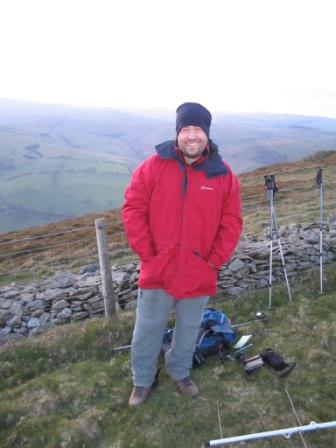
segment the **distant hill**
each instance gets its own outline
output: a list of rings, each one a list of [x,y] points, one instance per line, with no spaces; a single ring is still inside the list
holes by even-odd
[[[174,137],[174,111],[169,114],[159,113],[157,118],[150,112],[131,112],[108,109],[89,109],[69,107],[60,105],[44,105],[18,101],[0,100],[0,233],[62,220],[76,216],[120,207],[123,199],[123,193],[134,167],[152,152],[155,144]],[[336,150],[336,119],[270,114],[220,114],[215,114],[211,134],[214,141],[218,144],[224,159],[228,161],[237,173],[250,171],[264,165],[297,160],[318,150]]]

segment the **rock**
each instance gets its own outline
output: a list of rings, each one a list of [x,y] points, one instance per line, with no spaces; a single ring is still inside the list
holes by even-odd
[[[87,264],[89,265],[82,266],[80,269],[80,274],[93,273],[101,270],[99,264]]]
[[[0,329],[0,337],[6,336],[7,334],[11,333],[12,329],[10,326],[5,326],[5,327]]]
[[[57,318],[61,318],[62,319],[66,318],[70,318],[72,314],[72,310],[69,308],[63,308],[61,312],[57,314]]]
[[[14,289],[12,289],[2,294],[3,298],[6,299],[10,299],[19,298],[21,291]]]
[[[307,242],[311,243],[315,243],[319,242],[319,234],[315,232],[314,231],[309,229],[310,230],[306,230],[303,232],[304,238]]]
[[[81,307],[83,306],[77,307],[72,307],[71,305],[71,309],[73,313],[80,312],[81,312],[83,308]]]
[[[116,271],[118,272],[113,272],[112,277],[113,275],[113,281],[117,283],[120,287],[122,289],[128,287],[130,279],[130,274],[126,272],[120,271]]]
[[[21,326],[21,317],[19,316],[14,316],[14,317],[7,321],[7,325],[13,328],[17,328]]]
[[[74,284],[76,280],[76,276],[72,273],[69,271],[61,271],[56,273],[54,277],[52,278],[52,282],[50,286],[52,288],[60,288],[62,289],[70,287]]]
[[[14,316],[6,310],[0,310],[0,326],[6,325],[7,320]]]
[[[72,309],[75,308],[79,307],[79,309],[82,305],[82,301],[77,300],[73,300],[72,302],[71,300],[71,307]]]
[[[88,292],[85,292],[79,295],[79,297],[78,297],[80,301],[87,301],[93,297],[95,296],[96,292],[96,290],[92,290]]]
[[[4,299],[0,299],[0,309],[9,309],[12,305],[13,301],[12,300]]]
[[[121,298],[130,294],[131,292],[132,294],[132,289],[128,288],[126,289],[125,289],[118,294],[119,298]]]
[[[27,325],[29,329],[30,329],[40,326],[40,324],[41,324],[39,319],[37,318],[30,318]]]
[[[134,295],[134,291],[129,291],[128,293],[121,296],[120,294],[119,298],[119,302],[122,303],[127,303],[128,301],[133,299],[137,294],[137,292],[136,291]]]
[[[104,308],[98,308],[100,309],[92,310],[90,312],[90,316],[91,316],[104,313],[105,309],[104,311]]]
[[[132,284],[136,283],[138,282],[138,278],[139,276],[137,272],[133,272],[130,277],[129,279],[129,283]]]
[[[62,288],[56,287],[55,288],[51,288],[45,289],[42,293],[38,293],[36,296],[37,299],[48,300],[52,300],[63,296],[64,295],[64,291]]]
[[[97,300],[90,302],[90,308],[93,310],[99,310],[104,309],[104,304],[103,299],[102,301],[99,297],[98,300]]]
[[[43,301],[41,300],[34,300],[32,301],[27,303],[26,305],[26,309],[31,311],[36,309],[38,308],[42,308],[43,306]]]
[[[41,324],[45,324],[46,322],[50,320],[50,313],[44,312],[39,316],[39,319],[41,323]]]
[[[34,300],[35,298],[35,294],[27,293],[23,293],[21,296],[21,303],[23,304],[28,303]]]
[[[133,263],[129,264],[123,266],[123,271],[128,273],[131,274],[133,273],[135,268],[135,264]]]
[[[91,276],[86,278],[85,279],[81,278],[78,280],[77,285],[79,288],[86,287],[90,286],[97,285],[101,282],[100,277],[94,276],[93,276],[90,274],[85,274],[81,277],[87,276]]]
[[[88,317],[89,315],[89,313],[85,311],[81,311],[83,312],[77,312],[72,314],[71,319],[76,321],[84,319]]]
[[[52,309],[55,310],[60,310],[69,306],[69,304],[66,300],[62,299],[58,301],[54,303],[53,302]]]
[[[36,310],[31,312],[31,316],[34,317],[38,317],[43,314],[44,310],[42,309],[38,309]]]
[[[22,306],[20,302],[13,302],[9,310],[7,311],[13,315],[20,315],[20,317],[23,313]]]
[[[261,278],[261,279],[257,281],[256,288],[258,289],[262,289],[268,286],[268,279],[265,278]]]
[[[229,265],[229,267],[230,271],[235,272],[239,271],[239,270],[244,268],[245,267],[245,263],[238,258],[234,259]]]
[[[30,336],[35,336],[39,334],[43,333],[47,331],[55,326],[56,325],[51,322],[47,322],[49,323],[40,324],[42,325],[33,328],[30,332]]]

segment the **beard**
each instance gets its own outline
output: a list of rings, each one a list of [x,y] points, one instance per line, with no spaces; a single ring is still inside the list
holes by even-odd
[[[196,159],[200,158],[204,151],[204,149],[198,150],[200,151],[190,153],[187,149],[181,149],[182,154],[190,159]]]

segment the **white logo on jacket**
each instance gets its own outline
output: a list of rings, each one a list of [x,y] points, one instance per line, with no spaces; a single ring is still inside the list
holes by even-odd
[[[203,185],[200,187],[200,189],[205,190],[213,190],[213,188],[211,187],[207,187]]]

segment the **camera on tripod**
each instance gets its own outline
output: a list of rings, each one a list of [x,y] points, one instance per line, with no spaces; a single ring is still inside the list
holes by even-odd
[[[266,175],[265,177],[264,175],[266,189],[268,190],[272,190],[273,192],[274,193],[278,191],[278,190],[275,183],[275,176],[273,175]]]

